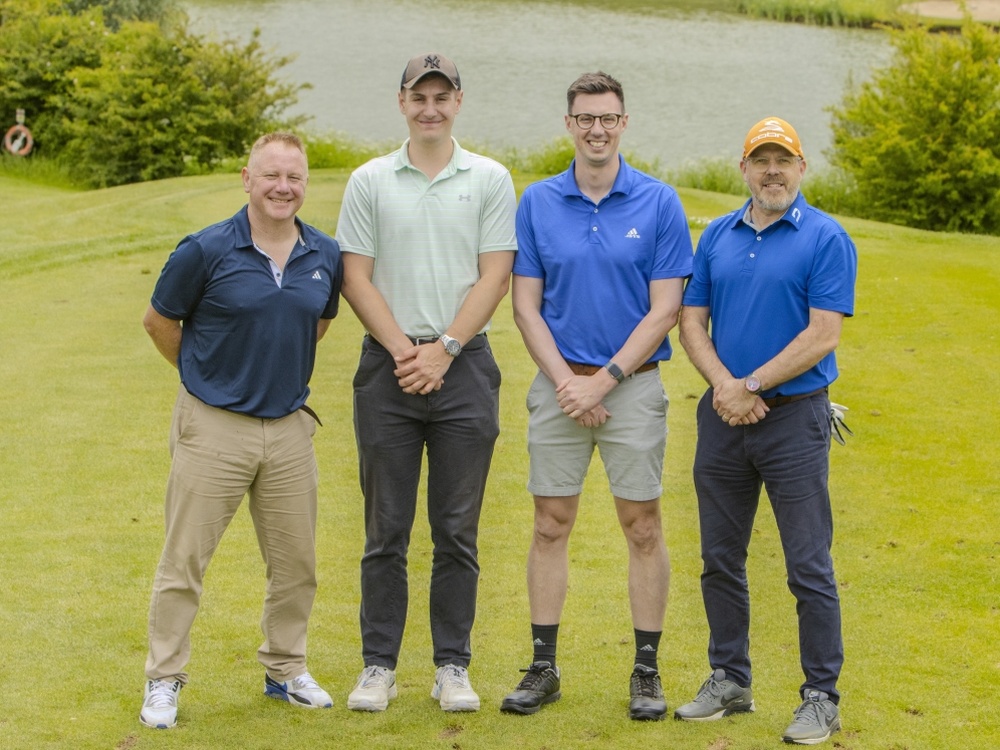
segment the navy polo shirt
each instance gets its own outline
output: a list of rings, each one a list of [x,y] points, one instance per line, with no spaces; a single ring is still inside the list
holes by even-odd
[[[745,377],[777,355],[809,324],[809,308],[839,312],[847,316],[853,315],[857,260],[856,246],[843,228],[830,216],[808,205],[800,193],[782,218],[759,233],[743,221],[749,200],[743,207],[712,222],[701,235],[694,261],[694,273],[685,291],[684,306],[709,307],[712,340],[722,362],[734,377]],[[766,397],[807,393],[831,384],[838,375],[835,354],[831,352],[812,369],[762,394]]]
[[[574,176],[575,160],[566,172],[529,186],[521,198],[516,217],[518,251],[513,270],[516,275],[544,279],[541,313],[561,353],[568,362],[602,365],[617,353],[650,309],[649,286],[652,280],[689,277],[692,267],[692,246],[686,217],[675,190],[661,181],[632,168],[619,155],[619,171],[610,193],[597,204],[580,192]],[[672,349],[666,336],[649,361],[670,360]]]
[[[234,216],[183,239],[169,257],[154,290],[151,302],[154,309],[166,318],[182,321],[182,339],[178,367],[182,383],[192,395],[211,406],[260,418],[281,418],[299,409],[309,396],[308,384],[314,365],[319,319],[336,317],[343,269],[338,245],[334,239],[296,219],[301,238],[286,263],[280,288],[277,284],[267,259],[253,247],[246,206]]]

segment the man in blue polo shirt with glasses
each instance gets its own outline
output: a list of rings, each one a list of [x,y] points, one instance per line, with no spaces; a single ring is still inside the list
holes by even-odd
[[[740,169],[752,196],[743,207],[710,223],[700,238],[693,276],[685,291],[679,337],[690,359],[710,386],[697,408],[698,437],[693,473],[699,506],[703,566],[702,591],[710,631],[709,660],[712,671],[693,701],[675,710],[676,719],[702,722],[754,711],[749,650],[749,598],[746,561],[762,485],[767,490],[783,545],[788,585],[797,602],[801,667],[804,673],[800,704],[782,738],[788,743],[817,744],[840,729],[838,679],[843,660],[840,607],[831,554],[832,516],[828,485],[831,420],[827,388],[838,376],[835,356],[844,317],[853,315],[857,258],[854,243],[835,220],[808,205],[798,188],[807,167],[798,134],[786,121],[772,116],[755,124],[746,136]]]
[[[188,680],[190,631],[199,606],[204,575],[217,546],[246,494],[266,571],[266,595],[260,625],[265,638],[256,655],[265,669],[264,694],[304,708],[330,708],[333,701],[306,669],[306,630],[316,591],[315,556],[318,475],[312,439],[319,419],[306,404],[317,344],[337,312],[343,268],[337,243],[330,237],[295,218],[304,201],[309,169],[302,140],[289,133],[271,133],[256,140],[241,176],[249,204],[232,217],[183,239],[167,260],[142,322],[158,350],[179,372],[180,384],[170,435],[171,466],[166,495],[166,539],[154,581],[149,613],[145,692],[140,718],[145,726],[167,730],[176,724],[178,693]]]
[[[568,88],[565,126],[574,140],[575,157],[567,172],[527,187],[517,211],[518,255],[514,265],[513,302],[515,319],[528,351],[540,369],[528,393],[529,490],[534,496],[534,531],[528,557],[528,587],[533,657],[519,686],[501,702],[502,712],[530,715],[561,696],[561,673],[556,661],[557,633],[568,586],[568,540],[577,516],[583,484],[595,446],[599,449],[629,553],[628,585],[636,648],[630,681],[629,716],[638,720],[660,720],[667,712],[656,661],[669,588],[669,560],[661,528],[660,502],[665,445],[667,401],[657,364],[672,357],[668,332],[676,324],[684,279],[692,270],[692,249],[687,220],[676,192],[665,184],[630,167],[619,154],[620,139],[628,124],[621,84],[605,72],[584,74]]]

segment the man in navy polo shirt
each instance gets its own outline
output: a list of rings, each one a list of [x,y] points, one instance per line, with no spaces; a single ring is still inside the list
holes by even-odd
[[[265,637],[257,656],[265,668],[265,694],[306,708],[331,707],[331,699],[306,670],[306,629],[315,594],[315,534],[318,476],[312,441],[318,419],[306,403],[317,343],[337,313],[343,271],[338,245],[332,238],[296,219],[308,180],[308,164],[301,139],[283,132],[262,136],[254,145],[241,177],[250,201],[235,216],[184,238],[166,262],[143,322],[159,352],[179,371],[181,382],[170,433],[171,467],[166,496],[166,540],[154,581],[149,616],[145,693],[140,718],[145,726],[168,729],[176,724],[178,691],[187,683],[191,627],[198,609],[204,573],[222,536],[246,494],[266,570],[267,584],[261,627]]]
[[[576,519],[583,484],[595,446],[599,449],[629,552],[628,584],[636,648],[630,681],[630,718],[661,720],[667,711],[656,662],[669,585],[669,561],[661,527],[660,502],[666,435],[667,402],[657,364],[671,356],[668,332],[675,325],[681,302],[683,279],[691,273],[692,249],[687,220],[675,190],[629,166],[619,154],[619,142],[628,123],[622,87],[614,78],[602,72],[585,74],[569,87],[565,126],[574,139],[575,159],[566,172],[526,188],[517,212],[518,255],[514,265],[513,302],[515,319],[527,348],[540,369],[528,393],[529,490],[534,496],[534,532],[528,556],[528,583],[533,659],[518,687],[502,701],[501,711],[530,715],[561,696],[561,674],[556,662],[557,634],[568,583],[568,540]]]
[[[854,242],[832,218],[809,206],[798,190],[807,166],[798,135],[786,121],[770,117],[754,125],[746,137],[740,169],[752,195],[743,207],[710,223],[699,241],[693,276],[685,291],[679,340],[710,387],[697,407],[698,436],[693,473],[699,504],[703,564],[702,591],[710,630],[709,661],[713,671],[693,701],[674,711],[679,720],[705,721],[754,710],[749,651],[749,598],[746,561],[762,484],[766,488],[782,541],[790,590],[797,600],[801,666],[804,673],[800,704],[782,738],[789,743],[816,744],[840,729],[837,682],[843,660],[840,608],[831,555],[832,516],[828,485],[831,422],[827,388],[838,375],[835,356],[844,317],[853,314],[857,260]]]

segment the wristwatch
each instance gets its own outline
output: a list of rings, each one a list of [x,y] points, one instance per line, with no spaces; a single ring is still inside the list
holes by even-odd
[[[753,395],[757,395],[761,390],[761,383],[758,377],[754,374],[749,374],[744,381],[746,390]]]
[[[458,340],[446,334],[442,334],[439,339],[443,345],[447,354],[453,357],[457,357],[462,351],[462,346]]]
[[[623,382],[624,378],[624,374],[618,365],[613,362],[608,362],[605,367],[611,376],[619,383]]]

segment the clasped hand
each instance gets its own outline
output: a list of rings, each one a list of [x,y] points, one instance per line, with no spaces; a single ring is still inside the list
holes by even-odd
[[[451,364],[453,359],[438,342],[411,346],[393,359],[397,366],[394,373],[402,390],[406,393],[425,395],[433,391],[440,390],[444,382],[444,376]]]
[[[603,384],[594,376],[580,376],[574,375],[560,382],[556,388],[556,396],[558,404],[564,413],[582,426],[590,428],[602,425],[612,416],[601,402],[603,398],[610,389]]]
[[[727,424],[731,426],[755,424],[764,418],[770,409],[759,396],[748,392],[742,379],[733,378],[725,381],[713,390],[713,408]]]

